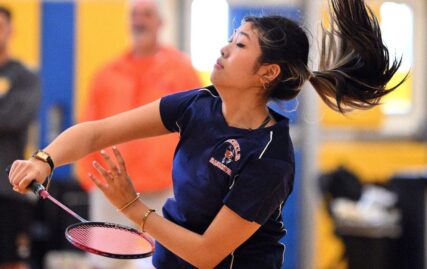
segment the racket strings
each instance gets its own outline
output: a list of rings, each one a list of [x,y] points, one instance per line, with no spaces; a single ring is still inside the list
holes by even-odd
[[[103,223],[81,223],[69,227],[66,232],[67,239],[73,244],[92,252],[100,254],[104,253],[116,255],[138,255],[146,253],[151,253],[153,250],[153,244],[141,233],[136,230],[120,226],[115,224]]]

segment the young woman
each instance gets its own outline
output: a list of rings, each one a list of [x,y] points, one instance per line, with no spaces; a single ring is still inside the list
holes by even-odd
[[[297,96],[305,81],[310,81],[319,95],[331,108],[343,112],[352,108],[369,108],[378,104],[381,97],[390,92],[385,86],[399,67],[399,62],[390,62],[388,52],[382,41],[377,20],[361,0],[332,0],[332,19],[337,28],[325,34],[320,71],[312,72],[307,68],[309,44],[305,31],[292,21],[279,16],[247,17],[226,46],[222,50],[211,77],[214,86],[167,96],[157,101],[128,112],[98,121],[83,123],[70,128],[44,149],[57,166],[73,162],[91,152],[134,139],[179,132],[180,136],[173,163],[174,198],[168,199],[163,209],[164,218],[150,210],[149,206],[140,201],[126,172],[125,163],[117,148],[113,147],[113,157],[101,150],[107,165],[93,164],[99,173],[89,175],[110,201],[128,217],[157,240],[153,261],[155,268],[280,268],[283,262],[284,247],[278,242],[285,233],[281,220],[281,208],[292,190],[294,174],[294,160],[287,119],[267,108],[268,98],[291,99]],[[10,175],[10,181],[16,191],[23,192],[33,179],[43,183],[52,170],[39,153],[34,159],[14,161]]]

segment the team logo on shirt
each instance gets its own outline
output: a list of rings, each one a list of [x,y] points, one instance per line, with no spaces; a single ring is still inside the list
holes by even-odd
[[[224,142],[226,145],[226,149],[221,161],[216,160],[213,156],[210,160],[209,162],[213,165],[221,170],[227,174],[230,175],[232,174],[232,171],[227,165],[233,162],[240,160],[241,157],[240,152],[240,146],[236,139],[230,139]]]
[[[233,161],[238,161],[240,158],[240,146],[236,139],[230,139],[225,142],[228,145],[223,158],[222,161],[223,164],[228,164],[232,162]]]

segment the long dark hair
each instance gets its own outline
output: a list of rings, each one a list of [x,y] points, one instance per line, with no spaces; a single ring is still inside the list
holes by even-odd
[[[287,100],[294,98],[299,92],[305,81],[309,80],[324,102],[333,109],[342,113],[352,109],[367,109],[379,104],[381,98],[395,89],[403,83],[406,78],[390,88],[385,87],[401,65],[401,60],[394,59],[391,64],[388,50],[383,42],[378,21],[370,8],[366,6],[363,0],[330,0],[331,8],[331,30],[323,29],[319,69],[313,72],[308,69],[309,42],[305,30],[292,20],[279,16],[267,16],[259,17],[249,16],[244,18],[244,22],[250,22],[258,33],[260,46],[262,52],[259,60],[260,64],[278,64],[281,68],[281,74],[267,86],[269,97]]]

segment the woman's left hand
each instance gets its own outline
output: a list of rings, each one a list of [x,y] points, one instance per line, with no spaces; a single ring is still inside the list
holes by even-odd
[[[121,208],[128,203],[134,199],[137,195],[135,188],[130,178],[127,173],[125,163],[119,151],[115,146],[112,148],[115,158],[114,162],[104,149],[100,152],[103,158],[107,162],[107,167],[104,167],[94,160],[93,165],[99,173],[103,178],[105,180],[101,180],[93,174],[89,173],[90,178],[104,194],[111,203],[117,208]]]

